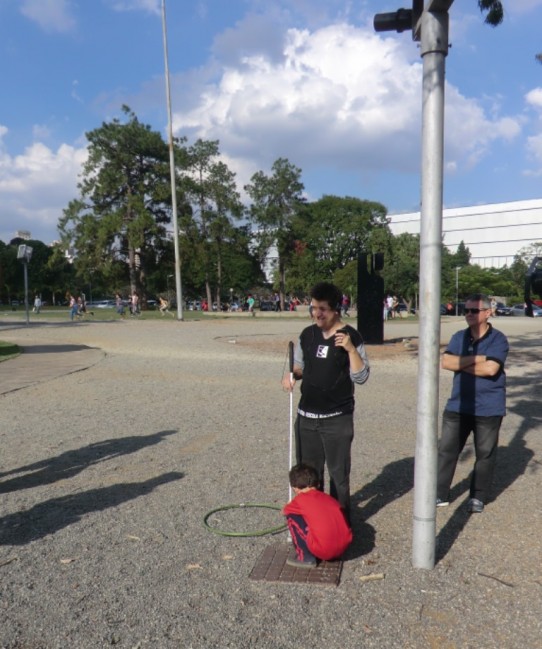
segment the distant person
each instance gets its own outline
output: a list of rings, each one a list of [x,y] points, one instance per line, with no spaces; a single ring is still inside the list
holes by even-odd
[[[342,299],[342,307],[343,317],[349,317],[348,310],[349,312],[350,301],[349,297],[345,294],[343,294]]]
[[[249,293],[247,300],[247,305],[248,311],[252,316],[256,316],[255,315],[254,307],[255,301],[254,297],[250,294]]]
[[[496,459],[499,433],[506,406],[506,379],[504,367],[509,349],[508,341],[505,335],[492,327],[488,321],[491,315],[491,302],[485,294],[475,294],[467,298],[464,310],[468,328],[453,335],[442,357],[441,368],[454,372],[452,392],[443,413],[441,435],[438,452],[437,507],[449,505],[449,492],[459,456],[470,433],[473,433],[476,458],[471,478],[467,509],[469,513],[481,513],[489,497]]]
[[[275,312],[280,312],[281,310],[280,294],[279,293],[275,293],[274,296]]]
[[[42,301],[39,295],[36,295],[34,299],[34,303],[33,310],[34,313],[39,314],[41,309],[42,303]]]
[[[390,294],[386,297],[387,311],[387,318],[389,319],[390,317],[393,318],[393,298]]]
[[[121,319],[125,319],[125,308],[122,299],[121,295],[118,293],[116,293],[115,298],[116,311],[118,315],[119,315]]]
[[[78,313],[78,303],[76,297],[70,294],[69,299],[69,306],[70,320],[73,322]]]
[[[392,300],[392,318],[397,318],[398,316],[399,301],[396,295],[393,295]]]
[[[492,298],[491,299],[491,313],[492,317],[496,317],[497,303],[496,299],[494,297]]]
[[[82,294],[77,298],[77,316],[80,320],[81,319],[86,315],[87,311],[87,306],[86,297],[84,293],[80,293]]]
[[[159,310],[162,316],[163,316],[167,313],[173,316],[173,315],[174,314],[169,311],[169,301],[163,297],[161,295],[159,298]]]
[[[131,314],[134,317],[139,315],[140,313],[139,296],[137,292],[133,291],[131,298],[130,308]]]
[[[286,563],[295,567],[308,568],[315,567],[318,560],[331,560],[339,558],[351,544],[353,536],[351,529],[337,500],[319,490],[319,480],[317,471],[311,465],[299,464],[290,469],[289,480],[295,496],[283,509],[296,553],[296,559],[287,558]]]

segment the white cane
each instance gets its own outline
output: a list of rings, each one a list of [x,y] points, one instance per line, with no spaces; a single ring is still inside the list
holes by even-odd
[[[294,360],[294,344],[291,340],[288,345],[290,384],[292,388],[290,391],[289,416],[289,472],[293,465],[293,387],[294,376],[293,372]],[[289,483],[289,502],[292,498],[292,489]]]

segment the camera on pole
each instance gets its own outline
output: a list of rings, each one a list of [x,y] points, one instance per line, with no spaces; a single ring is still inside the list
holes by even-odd
[[[413,40],[417,41],[420,40],[420,30],[418,25],[423,9],[423,0],[412,0],[412,9],[407,9],[401,8],[394,12],[375,14],[373,24],[376,32],[395,31],[400,33],[408,30],[412,30]]]

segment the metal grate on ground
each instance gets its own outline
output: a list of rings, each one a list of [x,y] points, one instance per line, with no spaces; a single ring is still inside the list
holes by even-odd
[[[286,558],[295,558],[295,550],[291,544],[276,543],[264,549],[249,576],[250,579],[274,582],[289,583],[304,583],[314,585],[338,586],[341,574],[343,562],[339,560],[330,562],[326,561],[320,562],[316,568],[297,568],[286,564]]]

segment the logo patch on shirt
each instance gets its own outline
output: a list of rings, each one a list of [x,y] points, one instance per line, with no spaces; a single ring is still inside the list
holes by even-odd
[[[329,347],[330,346],[324,345],[319,345],[317,349],[316,356],[318,358],[327,358]]]

